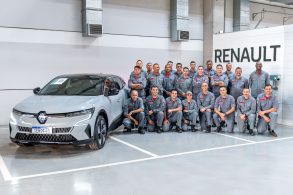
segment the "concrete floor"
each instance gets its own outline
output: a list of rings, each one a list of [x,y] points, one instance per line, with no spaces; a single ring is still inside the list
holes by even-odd
[[[119,132],[112,133],[104,148],[98,151],[90,151],[84,147],[62,146],[38,146],[21,148],[10,142],[7,127],[0,127],[0,167],[3,178],[0,175],[0,194],[7,195],[13,194],[30,195],[63,194],[138,195],[153,195],[204,194],[243,195],[252,194],[265,195],[276,194],[281,195],[292,194],[293,168],[293,127],[279,126],[277,132],[280,137],[276,138],[265,135],[251,136],[238,133],[231,134],[227,133],[216,133],[208,134],[201,132],[185,132],[181,134],[171,132],[159,134],[155,133],[149,133],[142,135],[135,133],[127,134]]]

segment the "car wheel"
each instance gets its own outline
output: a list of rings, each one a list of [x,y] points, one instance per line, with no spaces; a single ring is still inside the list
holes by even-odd
[[[94,132],[94,136],[92,141],[88,145],[89,148],[93,150],[97,150],[103,148],[103,147],[105,144],[107,138],[108,128],[107,123],[105,119],[102,115],[99,115],[97,118],[95,125]]]

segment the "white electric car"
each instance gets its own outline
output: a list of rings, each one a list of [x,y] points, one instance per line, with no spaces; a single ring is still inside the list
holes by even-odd
[[[122,110],[123,103],[127,97],[127,92],[123,79],[116,75],[92,74],[80,74],[76,75],[62,75],[55,78],[51,81],[42,89],[38,88],[34,89],[34,95],[24,100],[15,106],[11,114],[10,126],[10,137],[11,141],[21,146],[25,146],[37,144],[72,144],[77,145],[84,144],[88,145],[90,149],[99,149],[103,147],[107,138],[108,131],[116,129],[121,124],[123,115]]]

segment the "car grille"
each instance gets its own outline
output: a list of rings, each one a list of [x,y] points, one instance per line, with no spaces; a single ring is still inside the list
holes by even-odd
[[[78,140],[72,136],[73,135],[67,134],[62,135],[44,134],[28,134],[28,135],[24,133],[17,133],[15,138],[19,140],[35,141],[54,142],[73,142]]]
[[[54,128],[52,129],[52,133],[69,133],[72,128],[70,127],[66,127],[64,128]],[[24,132],[30,132],[30,133],[32,132],[32,128],[30,127],[28,127],[18,126],[19,131]]]

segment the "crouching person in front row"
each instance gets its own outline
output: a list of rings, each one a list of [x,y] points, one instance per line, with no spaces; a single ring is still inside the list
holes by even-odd
[[[152,132],[156,130],[157,130],[158,133],[161,133],[163,131],[162,127],[164,118],[165,106],[165,100],[163,96],[159,95],[159,88],[155,85],[151,87],[151,95],[146,98],[146,111],[147,127],[148,131]]]
[[[183,130],[186,131],[188,130],[189,126],[191,127],[191,131],[196,132],[194,131],[198,131],[197,130],[195,126],[196,126],[196,122],[198,115],[198,107],[196,101],[192,99],[193,95],[191,91],[187,91],[186,94],[186,99],[182,101],[183,109]]]
[[[216,99],[214,111],[215,112],[213,116],[215,123],[217,127],[217,132],[221,132],[223,124],[226,123],[227,127],[227,131],[232,133],[234,128],[235,112],[235,100],[233,96],[227,94],[227,90],[226,87],[221,87],[220,90],[220,96]]]
[[[254,135],[254,131],[253,131],[255,123],[256,114],[256,100],[251,96],[248,88],[244,88],[243,91],[243,95],[237,98],[237,125],[240,132],[241,130],[244,134],[247,128],[248,132],[249,130],[249,134],[253,136]]]
[[[213,93],[209,92],[208,89],[209,88],[208,83],[204,82],[203,82],[201,87],[202,89],[202,90],[197,97],[197,104],[199,108],[199,116],[201,128],[201,130],[206,130],[207,134],[211,132],[212,120],[212,111],[214,108],[215,101],[215,97]]]
[[[257,130],[259,134],[263,134],[267,129],[271,135],[277,138],[277,134],[275,132],[278,114],[277,112],[279,104],[276,96],[272,94],[272,86],[268,84],[269,85],[266,85],[264,89],[264,93],[260,94],[257,99],[257,105],[258,119]]]
[[[182,119],[182,104],[181,100],[177,97],[177,90],[173,89],[172,91],[171,89],[171,97],[168,97],[166,100],[166,107],[165,118],[163,128],[164,131],[168,131],[172,129],[173,128],[173,124],[176,123],[176,129],[178,133],[182,133],[182,127],[181,129]]]
[[[142,98],[138,97],[138,93],[136,90],[132,90],[131,93],[131,98],[129,98],[126,102],[123,107],[123,111],[125,119],[123,120],[123,124],[127,130],[127,132],[131,132],[131,130],[134,125],[137,126],[138,126],[138,132],[142,134],[146,133],[145,132],[143,128],[144,126],[145,117],[143,101]]]

